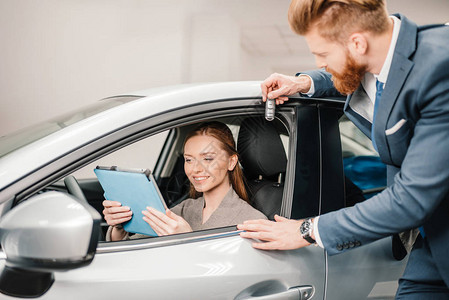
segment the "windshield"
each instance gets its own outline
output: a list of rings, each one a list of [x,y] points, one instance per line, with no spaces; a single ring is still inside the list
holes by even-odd
[[[120,97],[115,97],[104,99],[94,104],[81,109],[35,125],[26,128],[10,134],[0,137],[0,157],[51,134],[63,128],[111,108],[143,97],[139,96],[118,96]]]

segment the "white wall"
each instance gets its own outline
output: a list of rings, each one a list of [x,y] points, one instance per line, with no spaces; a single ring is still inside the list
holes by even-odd
[[[197,81],[226,80],[239,79],[239,63],[239,45],[238,26],[226,12],[216,11],[214,16],[207,16],[202,12],[211,8],[207,1],[139,0],[113,1],[105,0],[0,0],[0,31],[1,43],[0,50],[0,136],[110,95],[158,86]]]

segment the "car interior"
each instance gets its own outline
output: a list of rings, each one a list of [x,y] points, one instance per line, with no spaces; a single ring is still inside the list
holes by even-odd
[[[265,214],[269,219],[273,219],[275,214],[280,214],[287,162],[288,136],[288,129],[284,122],[277,118],[270,122],[265,120],[263,116],[247,116],[216,118],[212,119],[225,123],[233,133],[239,155],[239,162],[245,175],[247,190],[250,197],[250,204]],[[162,195],[168,207],[173,207],[189,197],[190,182],[184,172],[183,144],[186,135],[201,122],[195,122],[172,128],[165,134],[163,139],[158,142],[162,144],[154,166],[145,164],[140,165],[137,167],[152,170]],[[64,181],[53,184],[49,189],[67,190],[71,194],[80,199],[89,203],[102,215],[103,191],[97,179],[93,176],[80,175],[87,173],[97,165],[118,165],[122,167],[128,167],[126,159],[122,161],[117,161],[116,156],[111,152],[111,158],[105,157],[84,167],[70,175],[65,177]],[[103,218],[101,240],[104,241],[104,235],[108,227]],[[136,146],[130,145],[130,151]]]
[[[346,196],[347,206],[351,206],[361,201],[357,195],[361,193],[364,199],[367,199],[382,191],[386,186],[386,167],[372,146],[371,140],[367,137],[357,128],[353,124],[346,116],[342,116],[339,123],[342,146],[343,161],[345,174]]]

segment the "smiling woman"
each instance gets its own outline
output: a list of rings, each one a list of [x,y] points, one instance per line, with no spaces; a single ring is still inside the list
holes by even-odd
[[[238,162],[238,156],[231,130],[224,124],[220,122],[208,122],[200,125],[186,136],[184,147],[184,171],[190,182],[190,198],[182,202],[171,209],[167,209],[165,214],[150,207],[143,211],[144,219],[159,236],[234,225],[250,219],[266,219],[265,215],[248,204],[248,196],[245,188],[243,174]],[[110,226],[105,239],[112,241],[120,240],[129,238],[129,234],[119,225],[131,219],[133,215],[128,207],[122,207],[119,202],[106,200],[104,204],[104,211],[105,219]],[[133,239],[145,237],[144,235],[138,234],[132,236]]]

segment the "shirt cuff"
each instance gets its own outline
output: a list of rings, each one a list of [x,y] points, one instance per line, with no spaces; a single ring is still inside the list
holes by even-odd
[[[313,233],[315,237],[315,240],[318,246],[324,249],[324,246],[322,242],[319,234],[318,227],[319,216],[318,216],[313,219]]]
[[[314,82],[310,75],[305,74],[301,74],[297,77],[301,76],[305,76],[309,77],[309,78],[311,81],[311,85],[309,91],[305,93],[301,93],[304,95],[308,95],[306,96],[311,97],[314,95],[315,91]]]

